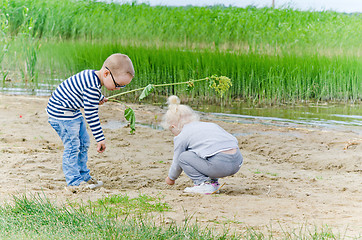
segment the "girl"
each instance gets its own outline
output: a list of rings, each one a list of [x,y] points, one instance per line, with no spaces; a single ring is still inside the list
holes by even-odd
[[[173,161],[166,180],[166,184],[173,185],[183,170],[191,179],[194,183],[194,187],[187,187],[184,192],[209,194],[217,192],[220,187],[218,182],[218,178],[229,176],[235,174],[240,168],[243,162],[243,158],[238,147],[238,143],[236,138],[214,123],[206,122],[200,122],[199,117],[190,107],[180,104],[180,99],[176,96],[170,96],[168,100],[168,110],[163,118],[162,126],[166,129],[168,129],[175,135],[174,140],[174,152]]]

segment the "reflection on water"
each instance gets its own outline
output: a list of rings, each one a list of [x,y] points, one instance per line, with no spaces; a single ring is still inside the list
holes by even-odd
[[[104,124],[102,124],[102,128],[107,129],[115,129],[126,128],[128,127],[128,123],[114,120],[111,120]],[[148,124],[136,122],[136,127],[145,127],[154,129],[159,130],[163,130],[163,128],[161,126],[152,124]]]
[[[304,108],[299,107],[297,108],[275,108],[271,110],[270,108],[259,109],[257,109],[254,113],[250,107],[245,111],[251,115],[242,114],[215,112],[200,111],[200,108],[198,109],[201,116],[201,120],[211,120],[249,124],[259,124],[286,127],[300,127],[301,125],[313,127],[327,128],[337,130],[348,130],[356,133],[362,136],[362,114],[356,115],[354,114],[361,112],[361,105],[352,105],[346,108],[344,105],[334,105],[329,108],[324,106],[320,109],[317,107],[310,108],[314,111],[307,111],[308,107]],[[110,121],[103,125],[104,128],[115,129],[128,126],[125,122],[117,121]],[[136,127],[148,127],[153,129],[162,130],[161,126],[150,124],[146,124],[137,122]],[[232,134],[236,136],[243,135],[248,135],[253,133],[238,133],[236,132]],[[335,114],[335,112],[340,112],[346,111],[353,114],[349,115],[343,114]],[[280,132],[277,134],[297,134],[292,132],[285,133]],[[210,107],[206,110],[215,110],[216,106]],[[238,110],[242,112],[243,108]],[[268,114],[272,116],[267,116]]]
[[[44,96],[50,96],[52,92],[52,90],[44,89],[33,89],[15,88],[1,88],[0,91],[2,93],[14,95],[27,95]]]
[[[297,127],[301,125],[305,125],[313,127],[317,127],[328,128],[336,130],[349,130],[358,134],[362,136],[362,119],[358,120],[348,121],[344,118],[338,121],[336,120],[321,119],[313,118],[314,119],[305,118],[297,120],[280,118],[272,117],[264,117],[244,115],[231,114],[215,113],[210,113],[206,119],[211,120],[249,124],[254,124],[256,123],[266,125],[270,125],[284,127]],[[357,117],[360,118],[360,116]]]
[[[255,108],[245,105],[239,103],[229,108],[225,108],[218,106],[200,106],[196,109],[201,112],[208,112],[207,118],[211,120],[218,120],[230,122],[247,123],[255,123],[294,127],[298,125],[305,125],[346,130],[347,129],[362,135],[362,104],[348,104],[326,103],[320,105],[316,104],[277,107]]]
[[[50,96],[51,94],[58,85],[59,84],[53,85],[55,84],[48,84],[40,83],[35,86],[37,87],[32,87],[28,86],[28,87],[22,83],[18,83],[14,84],[9,84],[5,87],[0,87],[0,93],[15,95],[24,95],[45,96]],[[55,81],[59,82],[62,80],[56,79],[52,80]]]
[[[196,109],[202,112],[216,113],[220,113],[226,116],[234,116],[238,118],[250,118],[250,116],[259,119],[280,121],[281,120],[290,120],[296,123],[300,122],[302,123],[309,122],[313,123],[313,122],[321,124],[326,123],[353,125],[360,126],[362,125],[362,104],[343,104],[335,103],[311,104],[275,107],[256,108],[243,103],[237,103],[227,108],[219,106],[198,106]]]
[[[281,126],[308,125],[312,126],[342,128],[344,129],[348,127],[354,131],[362,134],[362,103],[350,104],[328,103],[319,104],[315,103],[310,104],[290,105],[279,107],[254,107],[247,104],[238,102],[230,106],[200,105],[192,106],[195,110],[199,111],[203,117],[207,119],[231,122],[248,123],[257,123],[275,125]],[[0,93],[15,95],[25,95],[50,96],[52,90],[55,86],[50,86],[46,84],[39,84],[40,89],[29,89],[22,87],[0,88]],[[120,128],[125,126],[125,123],[115,122],[109,122],[103,127],[110,128]],[[163,129],[159,126],[138,123],[138,126],[143,126],[150,127],[154,129]]]

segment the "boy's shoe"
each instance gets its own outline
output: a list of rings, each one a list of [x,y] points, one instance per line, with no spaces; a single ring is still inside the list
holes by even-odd
[[[81,182],[79,186],[67,186],[66,185],[65,190],[71,193],[76,194],[86,190],[86,189],[90,189],[88,187],[88,185],[90,185],[85,182]]]
[[[218,183],[216,184],[214,183],[212,184],[208,182],[204,182],[199,185],[195,185],[194,187],[188,187],[184,189],[184,192],[191,193],[209,194],[218,193],[218,190],[220,187]]]
[[[69,192],[70,192],[74,194],[86,191],[87,190],[93,190],[98,188],[104,185],[102,181],[98,181],[92,178],[86,182],[81,182],[79,186],[68,186],[64,188]]]
[[[93,178],[92,178],[85,183],[89,184],[87,186],[87,188],[93,190],[102,186],[103,186],[103,182],[102,181],[98,181]]]
[[[79,189],[78,190],[78,186],[67,186],[64,188],[67,192],[75,194],[77,193]]]

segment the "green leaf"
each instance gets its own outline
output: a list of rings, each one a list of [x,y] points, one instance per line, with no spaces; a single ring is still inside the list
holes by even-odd
[[[141,100],[146,97],[154,90],[154,85],[152,84],[150,84],[146,86],[142,92],[139,98],[139,100]]]
[[[130,129],[131,127],[130,133],[133,134],[135,130],[135,114],[133,110],[129,107],[125,110],[124,114],[124,118],[125,117],[128,122],[129,120]]]

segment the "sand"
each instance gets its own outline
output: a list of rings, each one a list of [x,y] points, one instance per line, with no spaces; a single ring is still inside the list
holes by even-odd
[[[259,231],[291,232],[309,228],[323,228],[327,226],[342,237],[355,236],[362,237],[362,136],[351,129],[340,129],[315,127],[299,125],[296,127],[257,123],[246,124],[225,122],[213,120],[228,131],[236,135],[244,158],[244,164],[238,173],[231,177],[220,179],[221,184],[226,183],[218,195],[196,195],[182,193],[184,188],[192,185],[191,180],[183,173],[174,186],[167,186],[164,181],[172,160],[173,150],[173,137],[170,132],[149,127],[151,125],[157,126],[165,110],[158,106],[129,104],[135,111],[137,121],[145,126],[137,125],[136,133],[131,135],[128,128],[124,127],[123,105],[109,102],[100,107],[100,116],[106,139],[107,148],[104,154],[96,153],[96,145],[93,136],[89,153],[89,166],[94,177],[103,181],[105,185],[101,189],[74,194],[64,191],[65,181],[61,167],[63,146],[58,136],[48,123],[45,109],[48,97],[18,96],[0,95],[0,175],[0,201],[11,201],[14,195],[35,194],[42,194],[58,203],[68,200],[92,201],[112,194],[126,194],[132,197],[145,194],[155,197],[160,197],[172,207],[172,211],[162,214],[162,221],[182,224],[184,220],[197,221],[201,226],[222,229],[226,227],[233,231],[241,231],[247,227],[251,227]],[[209,114],[202,114],[202,120],[210,121]]]

